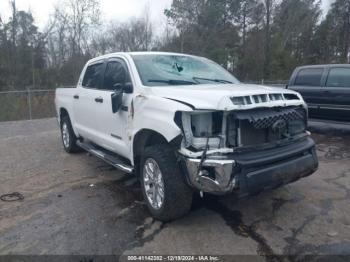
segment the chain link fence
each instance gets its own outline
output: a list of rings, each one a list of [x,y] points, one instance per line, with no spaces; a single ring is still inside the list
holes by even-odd
[[[26,88],[26,90],[6,91],[0,91],[0,122],[6,121],[29,120],[35,119],[55,117],[56,115],[54,100],[55,98],[55,89],[45,90]],[[288,82],[287,80],[271,81],[265,81],[248,81],[244,83],[253,84],[261,84],[269,86],[279,87],[284,88]],[[73,86],[65,86],[62,88],[68,88]]]
[[[56,115],[54,99],[55,101],[55,89],[50,89],[46,90],[40,89],[32,89],[28,87],[24,90],[20,90],[0,91],[0,122],[6,121],[29,120],[35,119],[55,117]],[[62,88],[68,88],[72,86],[65,86]]]
[[[34,90],[26,89],[28,90],[8,91],[0,91],[0,121],[32,120],[33,119],[46,118],[55,116],[55,105],[54,107],[55,90]]]

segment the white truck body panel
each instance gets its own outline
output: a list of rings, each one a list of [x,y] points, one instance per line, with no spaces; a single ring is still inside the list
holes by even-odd
[[[126,53],[115,53],[90,60],[84,68],[76,88],[57,88],[56,93],[56,108],[59,119],[62,108],[68,112],[74,131],[77,137],[81,136],[93,142],[130,160],[134,164],[133,144],[135,135],[142,130],[151,130],[160,134],[169,142],[181,134],[181,129],[174,123],[174,116],[177,111],[210,110],[215,111],[247,110],[252,108],[297,105],[303,105],[306,109],[306,104],[298,93],[290,90],[255,85],[237,84],[230,84],[222,85],[216,84],[180,86],[171,86],[151,87],[143,85],[134,62],[130,54]],[[122,110],[113,115],[112,111],[111,98],[113,91],[90,89],[82,87],[82,81],[87,65],[100,61],[116,57],[124,60],[127,65],[131,78],[134,90],[132,94],[124,94],[123,105],[128,108],[127,112]],[[244,105],[234,105],[231,100],[232,97],[271,94],[295,94],[300,100],[292,100],[268,101],[260,104],[255,103]],[[102,98],[104,103],[100,104],[94,102],[94,98]],[[79,99],[74,99],[74,96],[79,96]]]
[[[76,88],[57,89],[55,101],[64,149],[71,154],[83,149],[125,173],[138,175],[146,204],[154,217],[163,221],[170,221],[180,217],[190,210],[194,191],[219,195],[234,193],[241,197],[256,194],[264,190],[273,189],[311,175],[318,169],[318,161],[314,142],[307,131],[307,106],[299,94],[290,90],[263,86],[242,84],[229,73],[213,62],[206,59],[179,54],[146,52],[148,53],[119,53],[107,55],[90,60],[83,69]]]

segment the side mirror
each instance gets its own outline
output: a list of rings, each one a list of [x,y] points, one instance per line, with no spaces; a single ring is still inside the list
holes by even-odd
[[[124,93],[129,94],[131,94],[133,91],[133,86],[131,82],[126,82],[123,87],[123,89]]]
[[[118,91],[120,90],[124,92],[125,93],[129,94],[133,92],[133,86],[131,82],[127,82],[123,84],[118,83],[114,85],[113,86],[114,90],[118,90]]]
[[[123,90],[122,88],[121,88],[117,90],[111,95],[112,107],[112,111],[113,113],[117,113],[120,109],[122,106]]]
[[[122,107],[122,103],[123,93],[129,94],[133,92],[133,86],[131,82],[128,82],[124,84],[119,84],[119,83],[114,85],[115,91],[111,96],[112,106],[112,111],[113,113],[117,113],[120,109]]]

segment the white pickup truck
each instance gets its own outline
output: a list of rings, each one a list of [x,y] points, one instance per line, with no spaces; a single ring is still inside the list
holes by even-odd
[[[220,195],[234,193],[240,196],[245,196],[281,186],[312,174],[318,168],[318,160],[315,151],[315,145],[307,130],[307,107],[301,96],[294,91],[263,86],[243,84],[222,67],[205,58],[182,54],[154,52],[142,52],[138,53],[116,53],[106,55],[90,60],[83,69],[76,88],[56,89],[56,108],[61,131],[64,149],[69,153],[77,152],[81,148],[100,158],[126,173],[135,174],[140,180],[145,200],[152,215],[159,220],[167,221],[179,218],[190,210],[192,198],[194,192]]]

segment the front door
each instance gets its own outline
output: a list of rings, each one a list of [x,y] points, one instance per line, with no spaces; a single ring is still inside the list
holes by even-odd
[[[122,156],[127,157],[130,155],[128,135],[127,136],[129,110],[132,98],[132,94],[123,93],[123,102],[119,111],[115,113],[112,112],[112,102],[111,97],[115,90],[131,82],[129,71],[124,60],[120,58],[112,58],[107,61],[99,97],[102,101],[100,104],[101,108],[97,121],[98,131],[101,138],[101,146]]]

